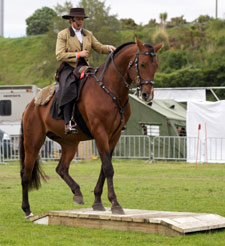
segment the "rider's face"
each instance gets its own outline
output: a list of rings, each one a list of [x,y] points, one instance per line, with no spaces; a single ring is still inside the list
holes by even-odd
[[[80,30],[83,26],[84,22],[84,18],[82,17],[74,17],[72,21],[72,23],[73,27],[77,30]]]

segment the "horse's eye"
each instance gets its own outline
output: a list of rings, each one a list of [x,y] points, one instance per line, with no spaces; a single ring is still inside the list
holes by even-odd
[[[144,63],[141,63],[141,67],[144,68],[145,67]]]

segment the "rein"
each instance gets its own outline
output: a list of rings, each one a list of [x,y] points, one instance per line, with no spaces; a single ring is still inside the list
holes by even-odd
[[[113,53],[111,53],[108,57],[107,61],[106,62],[102,72],[99,78],[96,75],[98,71],[98,68],[96,69],[94,73],[90,74],[91,75],[94,77],[99,84],[102,89],[110,96],[117,105],[119,109],[120,115],[120,125],[123,121],[123,115],[126,108],[129,102],[129,98],[123,107],[122,105],[121,105],[118,98],[106,87],[102,81],[104,77],[104,75],[109,64],[112,59],[114,65],[120,76],[122,76],[126,84],[126,87],[129,86],[128,88],[130,88],[129,84],[127,83],[125,79],[122,75],[118,70],[115,65],[113,59]]]

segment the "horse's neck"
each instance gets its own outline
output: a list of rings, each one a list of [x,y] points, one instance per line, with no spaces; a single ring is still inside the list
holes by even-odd
[[[114,57],[114,64],[121,74],[117,73],[111,61],[106,74],[107,79],[105,80],[107,88],[122,102],[120,103],[126,103],[126,102],[128,98],[129,89],[127,88],[123,79],[121,76],[122,75],[126,80],[128,83],[127,76],[127,72],[129,63],[134,55],[136,51],[136,47],[134,46],[130,46],[132,47],[128,47],[124,50],[120,51],[120,53]],[[130,80],[129,83],[131,82]]]

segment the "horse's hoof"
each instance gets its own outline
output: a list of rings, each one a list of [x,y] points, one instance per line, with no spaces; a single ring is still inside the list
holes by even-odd
[[[31,213],[24,218],[27,219],[28,219],[34,216],[33,213]]]
[[[92,206],[93,210],[96,211],[105,211],[105,209],[103,205],[101,204],[103,203],[94,203]]]
[[[124,215],[125,213],[121,206],[115,206],[111,208],[112,214],[117,214]]]
[[[73,199],[74,203],[81,205],[84,205],[84,201],[82,196],[78,196],[74,195]]]

